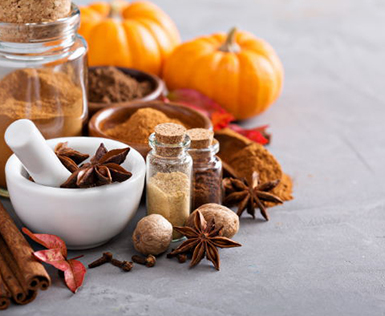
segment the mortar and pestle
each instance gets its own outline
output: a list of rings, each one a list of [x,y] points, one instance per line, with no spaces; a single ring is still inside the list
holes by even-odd
[[[68,142],[68,146],[79,151],[93,156],[100,143],[104,143],[108,150],[127,147],[126,144],[109,139],[93,137],[68,137],[51,139],[46,141],[34,124],[29,120],[22,119],[14,122],[8,128],[5,134],[5,140],[14,153],[9,159],[6,165],[6,179],[11,201],[16,213],[24,224],[35,233],[44,233],[57,235],[65,241],[69,249],[83,249],[92,248],[103,244],[121,232],[136,213],[142,196],[145,176],[145,163],[143,157],[132,147],[126,160],[121,166],[132,172],[132,177],[124,182],[83,189],[78,188],[74,189],[60,188],[61,184],[70,176],[70,172],[64,167],[53,151],[54,147],[61,142]],[[30,175],[35,181],[29,180]]]

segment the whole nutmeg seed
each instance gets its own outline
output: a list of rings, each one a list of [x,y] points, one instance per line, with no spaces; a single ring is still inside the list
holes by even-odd
[[[232,238],[239,230],[239,218],[237,214],[230,209],[224,206],[214,203],[210,203],[202,205],[198,208],[191,214],[187,220],[186,225],[190,227],[194,227],[194,221],[193,223],[194,215],[193,215],[198,209],[207,221],[210,221],[213,217],[217,226],[223,226],[223,230],[222,232],[224,237]]]
[[[133,240],[134,246],[136,250],[144,255],[157,255],[166,251],[168,248],[172,240],[172,236],[173,228],[170,222],[160,215],[156,214],[152,214],[143,218],[139,221],[135,230],[133,234]]]

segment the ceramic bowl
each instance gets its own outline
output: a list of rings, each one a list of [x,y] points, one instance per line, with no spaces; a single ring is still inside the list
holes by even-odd
[[[90,135],[99,137],[112,138],[104,132],[108,129],[127,120],[129,117],[139,109],[144,108],[153,108],[166,114],[168,117],[178,119],[188,128],[201,128],[212,129],[212,124],[208,117],[197,111],[186,106],[171,102],[167,103],[160,101],[150,101],[148,102],[132,102],[123,106],[115,106],[106,108],[96,113],[91,119],[88,126]],[[145,157],[150,149],[149,145],[147,144],[128,142],[123,139],[116,139],[122,142],[124,142],[137,150]]]
[[[11,201],[16,213],[24,224],[32,231],[36,233],[43,233],[54,234],[62,238],[66,243],[69,249],[83,249],[92,248],[103,244],[121,232],[136,213],[140,202],[144,186],[145,172],[145,163],[143,158],[136,150],[131,148],[126,160],[122,165],[133,174],[131,178],[123,182],[98,187],[83,189],[68,189],[43,186],[28,180],[26,172],[18,158],[14,154],[10,157],[6,165],[6,179]],[[68,146],[93,156],[98,146],[103,142],[108,150],[127,147],[127,145],[120,142],[108,139],[88,137],[69,137],[46,140],[53,149],[57,143],[68,141]]]
[[[152,88],[152,91],[148,94],[140,98],[131,101],[148,101],[155,100],[161,96],[165,88],[165,86],[163,82],[160,78],[155,75],[146,72],[131,68],[117,67],[120,70],[126,74],[134,78],[140,82],[143,81],[149,81]],[[102,103],[88,102],[89,114],[92,115],[98,111],[109,106],[119,106],[127,104],[127,102]],[[90,67],[90,69],[99,68],[104,66],[98,67]]]

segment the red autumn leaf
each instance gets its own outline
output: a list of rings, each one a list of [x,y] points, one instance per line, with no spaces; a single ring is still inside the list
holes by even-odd
[[[213,112],[211,116],[211,119],[213,126],[214,131],[220,130],[228,126],[230,122],[234,121],[234,116],[231,114],[226,112],[226,113]]]
[[[228,112],[224,109],[217,103],[208,97],[201,93],[195,90],[191,89],[178,89],[170,92],[167,97],[170,101],[174,101],[188,105],[193,105],[200,109],[200,110],[205,112],[209,114],[209,117],[213,112],[224,113]]]
[[[86,272],[86,269],[83,264],[79,261],[74,259],[70,259],[67,263],[69,264],[69,268],[64,271],[64,275],[65,281],[69,289],[75,294],[77,290],[83,283]]]
[[[270,138],[271,138],[270,134],[267,133],[266,130],[268,127],[268,125],[263,126],[252,129],[244,129],[239,126],[235,124],[229,124],[228,127],[229,128],[248,138],[253,141],[263,145],[266,145],[270,143]]]
[[[64,277],[67,287],[75,294],[77,290],[82,284],[86,273],[86,269],[82,263],[76,259],[80,257],[69,259],[67,257],[67,248],[63,240],[54,235],[44,234],[34,234],[25,228],[21,230],[33,240],[49,249],[34,252],[33,255],[39,260],[51,265],[64,272]]]
[[[178,90],[171,91],[164,100],[166,102],[169,100],[177,102],[196,110],[209,117],[212,122],[214,131],[217,131],[227,127],[235,131],[253,141],[265,145],[270,142],[270,135],[265,130],[267,126],[258,127],[253,129],[245,129],[238,125],[230,122],[235,121],[235,117],[224,109],[217,103],[201,93],[192,89],[176,89]]]
[[[30,231],[27,228],[23,227],[22,232],[30,237],[31,239],[40,244],[46,248],[50,249],[54,249],[59,248],[64,257],[67,257],[67,248],[63,240],[58,237],[54,235],[46,234],[34,234]]]
[[[51,265],[58,269],[62,271],[64,271],[69,268],[68,267],[68,263],[66,259],[62,254],[58,248],[54,249],[49,249],[45,250],[37,251],[33,253],[34,256],[41,261]]]

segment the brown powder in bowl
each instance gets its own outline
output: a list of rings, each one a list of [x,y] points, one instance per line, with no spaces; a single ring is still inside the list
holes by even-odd
[[[153,90],[149,81],[144,81],[140,82],[134,78],[115,67],[100,67],[89,69],[89,102],[102,103],[125,102],[144,97]]]
[[[108,129],[105,133],[110,137],[134,143],[140,143],[144,144],[148,143],[148,139],[150,135],[154,132],[155,127],[160,124],[167,123],[174,123],[178,124],[183,125],[178,119],[174,119],[169,117],[161,111],[156,110],[152,108],[143,108],[138,110],[126,121],[116,125],[112,128]]]

